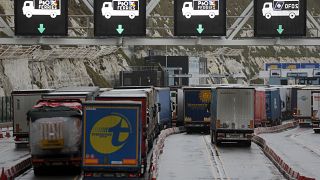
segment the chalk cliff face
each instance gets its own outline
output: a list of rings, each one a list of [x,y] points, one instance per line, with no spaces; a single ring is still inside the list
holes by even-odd
[[[43,54],[40,56],[33,55],[25,57],[7,58],[9,57],[2,55],[6,48],[0,47],[0,96],[9,95],[12,90],[38,88],[54,88],[71,85],[98,85],[102,87],[112,87],[118,78],[119,71],[128,68],[128,65],[141,65],[144,57],[148,55],[149,50],[154,50],[160,55],[185,55],[207,57],[209,72],[214,73],[224,73],[237,74],[246,78],[244,80],[251,80],[257,78],[257,74],[263,68],[263,64],[267,62],[320,62],[319,46],[310,46],[306,47],[300,46],[290,47],[268,46],[251,47],[244,46],[232,47],[210,46],[159,46],[149,47],[143,46],[125,47],[121,48],[117,47],[98,47],[98,49],[108,48],[108,51],[91,51],[92,55],[82,56],[78,54],[62,56],[58,54],[57,57],[51,55],[47,58],[43,58]],[[147,33],[147,37],[169,37],[173,36],[173,0],[161,0],[152,13],[147,23],[148,28]],[[231,16],[237,15],[239,16],[251,0],[238,0],[236,1],[228,1],[228,10],[227,14]],[[92,14],[81,0],[71,0],[69,3],[69,15],[79,15]],[[253,37],[253,20],[252,17],[236,37]],[[0,14],[13,14],[13,1],[8,0],[4,1],[0,1]],[[308,8],[311,14],[315,16],[320,15],[320,4],[315,0],[308,0]],[[88,32],[82,29],[73,30],[69,29],[69,36],[92,36],[92,30]],[[87,23],[81,19],[74,18],[69,21],[69,26],[81,26]],[[314,36],[318,36],[319,32],[314,29],[310,29],[307,35]],[[13,26],[13,16],[3,19],[11,26]],[[9,36],[4,29],[0,27],[0,37]],[[228,27],[236,20],[228,17],[227,21]],[[42,47],[36,50],[45,52],[46,47]],[[224,82],[233,82],[233,79],[225,79]],[[313,28],[313,24],[307,23],[308,28]],[[88,23],[93,27],[92,17]],[[80,47],[90,49],[91,47]],[[166,27],[164,28],[155,28],[157,27]],[[53,49],[58,47],[49,47]]]

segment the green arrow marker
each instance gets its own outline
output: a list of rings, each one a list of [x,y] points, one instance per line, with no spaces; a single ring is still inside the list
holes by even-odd
[[[119,34],[123,34],[121,33],[125,30],[124,29],[121,24],[117,26],[119,27],[116,29]]]
[[[203,24],[199,24],[197,30],[200,35],[204,30],[204,29],[202,25]]]
[[[277,31],[279,34],[282,34],[284,30],[282,26],[283,25],[279,25]]]
[[[45,29],[43,24],[40,24],[38,30],[41,34],[45,31],[46,27]]]

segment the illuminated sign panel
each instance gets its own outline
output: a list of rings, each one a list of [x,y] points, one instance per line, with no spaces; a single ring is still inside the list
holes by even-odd
[[[146,36],[146,0],[94,0],[94,32],[95,36]]]
[[[174,10],[175,8],[174,17],[175,35],[178,36],[225,36],[226,32],[226,0],[175,0],[174,3]]]
[[[67,4],[68,0],[14,0],[15,24],[15,35],[26,36],[66,36],[68,31],[68,25],[67,16],[68,18]]]
[[[255,21],[255,36],[276,37],[287,36],[306,36],[306,0],[255,0],[254,3],[255,11],[254,15]]]

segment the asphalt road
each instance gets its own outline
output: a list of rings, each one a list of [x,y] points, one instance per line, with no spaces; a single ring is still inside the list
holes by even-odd
[[[320,164],[320,134],[315,134],[311,128],[296,128],[289,130],[279,133],[263,134],[259,135],[264,138],[269,146],[274,149],[275,152],[288,164],[295,170],[301,173],[306,176],[312,177],[318,179],[320,178],[320,170],[319,172]]]
[[[268,158],[267,158],[259,147],[253,143],[250,148],[236,145],[226,145],[218,148],[210,143],[210,135],[192,134],[177,134],[168,137],[166,140],[164,149],[159,162],[158,180],[173,180],[216,179],[264,179],[268,180],[273,179],[284,179],[281,174]]]

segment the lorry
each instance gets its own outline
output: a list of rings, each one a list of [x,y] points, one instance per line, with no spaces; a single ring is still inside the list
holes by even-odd
[[[259,87],[257,87],[255,91],[255,106],[254,119],[254,123],[255,127],[258,127],[265,126],[267,121],[266,110],[266,97],[265,88]]]
[[[184,126],[186,129],[187,133],[194,132],[192,131],[199,130],[205,132],[209,132],[210,130],[210,105],[212,97],[211,91],[211,87],[184,87],[183,89],[184,105]]]
[[[212,19],[219,15],[219,0],[194,0],[190,2],[185,2],[183,3],[182,14],[185,18],[189,19],[193,16],[208,16]]]
[[[128,101],[86,101],[83,105],[83,127],[82,150],[82,166],[84,173],[84,179],[93,178],[138,178],[143,176],[147,164],[146,153],[144,150],[143,136],[146,130],[143,126],[141,111],[142,102]]]
[[[210,130],[211,142],[217,145],[221,145],[222,142],[235,142],[242,143],[247,146],[251,146],[251,140],[253,136],[254,130],[254,115],[255,101],[254,97],[255,95],[255,91],[254,87],[231,87],[226,86],[222,87],[217,87],[212,89],[211,114],[211,126]]]
[[[22,8],[23,14],[24,15],[28,18],[30,18],[34,15],[44,15],[42,16],[48,15],[52,18],[56,18],[59,15],[61,15],[61,0],[35,0],[31,1],[25,1]]]
[[[309,87],[311,86],[307,87],[306,87],[298,89],[297,94],[297,113],[295,116],[295,120],[299,120],[299,126],[302,127],[311,127],[318,128],[319,126],[319,115],[318,111],[319,105],[319,99],[320,87],[315,87],[317,86]]]
[[[11,92],[12,101],[13,117],[13,135],[15,138],[15,143],[17,147],[27,145],[29,141],[29,124],[27,118],[27,112],[40,100],[42,95],[53,91],[53,89],[40,89],[36,90],[16,90]]]
[[[102,15],[103,16],[107,19],[109,19],[113,16],[126,16],[130,18],[130,19],[134,19],[137,16],[139,16],[139,0],[113,0],[110,2],[104,2],[102,5],[101,11]]]
[[[267,19],[271,19],[272,16],[287,16],[291,19],[293,19],[300,14],[299,11],[299,1],[301,0],[274,0],[271,2],[267,2],[263,4],[262,15]]]
[[[142,138],[143,138],[142,142],[144,148],[141,150],[147,152],[151,150],[153,145],[153,142],[158,135],[159,133],[159,127],[157,113],[156,99],[155,98],[153,89],[149,88],[150,89],[116,89],[108,91],[105,92],[100,94],[96,99],[98,101],[134,101],[142,103],[141,113],[142,119],[142,128],[147,132],[143,134]]]
[[[172,126],[172,111],[171,107],[172,105],[170,95],[170,88],[159,87],[155,87],[156,99],[156,103],[158,107],[158,114],[159,126],[160,130],[165,129]]]
[[[81,158],[81,138],[82,116],[82,106],[80,100],[72,99],[58,99],[53,100],[47,99],[45,100],[40,100],[28,113],[28,118],[30,125],[30,139],[29,144],[32,164],[34,173],[36,176],[41,175],[53,169],[53,167],[66,168],[80,172]]]
[[[266,108],[267,122],[267,126],[272,126],[281,124],[281,106],[280,91],[279,89],[272,87],[268,88],[266,88]]]

